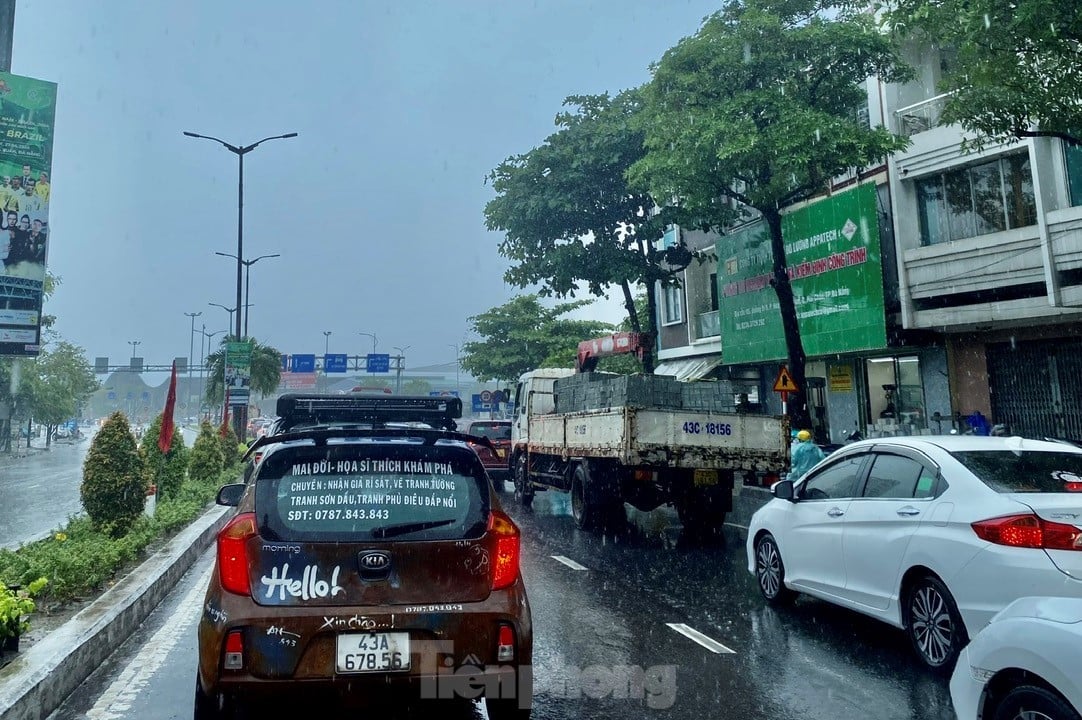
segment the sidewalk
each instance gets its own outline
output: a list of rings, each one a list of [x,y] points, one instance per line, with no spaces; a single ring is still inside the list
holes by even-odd
[[[229,508],[213,507],[88,606],[0,670],[0,720],[44,720],[137,629],[191,566],[213,543],[218,532],[228,519]]]

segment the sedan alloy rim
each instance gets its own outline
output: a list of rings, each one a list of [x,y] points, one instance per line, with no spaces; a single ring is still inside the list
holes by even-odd
[[[772,542],[760,542],[757,553],[757,574],[760,587],[765,595],[769,598],[775,597],[780,587],[780,559]]]
[[[919,649],[930,663],[937,666],[946,661],[950,654],[953,642],[953,622],[945,599],[934,587],[924,586],[916,592],[911,603],[912,629]]]

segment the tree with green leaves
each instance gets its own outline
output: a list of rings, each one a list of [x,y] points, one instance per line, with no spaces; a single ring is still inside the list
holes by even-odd
[[[164,498],[176,497],[186,476],[189,452],[184,443],[180,428],[174,427],[169,453],[163,454],[158,445],[162,427],[163,414],[159,414],[151,423],[143,437],[140,446],[152,484],[156,486],[159,495]]]
[[[655,284],[673,283],[694,256],[682,241],[662,250],[655,243],[666,226],[677,217],[673,208],[657,214],[658,207],[650,193],[628,186],[626,171],[644,156],[642,124],[635,121],[643,106],[639,90],[629,90],[612,97],[606,94],[568,97],[564,104],[571,109],[556,116],[557,131],[530,152],[508,158],[489,175],[497,195],[484,209],[488,229],[505,233],[499,251],[513,263],[504,278],[516,287],[541,286],[541,295],[572,298],[583,284],[591,295],[602,297],[614,286],[620,288],[633,330],[654,336]],[[632,292],[637,285],[647,288],[649,311],[644,318],[636,309]],[[648,371],[652,369],[652,352],[643,360]]]
[[[865,79],[875,75],[890,83],[910,77],[889,37],[880,32],[872,17],[840,8],[828,13],[818,0],[735,0],[704,21],[698,32],[673,46],[654,67],[652,80],[644,90],[646,108],[642,116],[647,154],[630,169],[633,183],[650,189],[655,197],[672,199],[699,224],[724,230],[740,210],[758,213],[768,228],[772,263],[771,282],[779,301],[790,370],[798,387],[805,388],[805,354],[799,328],[782,235],[782,215],[786,208],[825,191],[831,179],[850,169],[872,167],[906,146],[906,140],[858,119],[855,109],[866,100]],[[795,423],[808,425],[805,397],[790,394],[790,409]]]
[[[46,445],[50,446],[52,437],[59,424],[76,417],[83,405],[98,388],[98,380],[82,348],[66,341],[59,341],[41,353],[37,359],[24,367],[24,380],[28,385],[26,408],[27,414],[46,426]]]
[[[403,394],[412,395],[427,395],[432,391],[432,387],[431,383],[425,380],[417,378],[412,378],[403,383],[402,388]]]
[[[472,329],[481,339],[466,342],[462,347],[461,367],[479,381],[515,381],[524,373],[540,367],[573,366],[578,343],[613,331],[610,325],[598,321],[569,319],[564,316],[573,311],[589,305],[593,301],[585,300],[557,304],[553,307],[544,306],[537,295],[529,294],[514,297],[507,302],[469,319]]]
[[[115,412],[105,421],[93,440],[83,465],[83,479],[80,491],[83,507],[97,528],[114,537],[124,536],[143,511],[146,501],[147,471],[126,418],[121,412]]]
[[[258,393],[264,397],[277,391],[281,377],[281,352],[250,337],[244,339],[252,343],[250,390],[253,395]],[[219,405],[224,402],[224,368],[226,343],[235,341],[235,336],[226,336],[218,350],[208,355],[206,361],[208,375],[206,389],[206,398],[209,403]]]
[[[934,45],[947,50],[949,57],[941,92],[949,92],[941,120],[948,123],[958,123],[979,136],[968,144],[978,148],[990,141],[1003,142],[1017,138],[1047,136],[1057,137],[1073,145],[1082,145],[1082,4],[1057,0],[885,0],[880,5],[887,25],[899,38],[922,45]]]
[[[199,435],[193,445],[189,460],[188,474],[194,481],[202,483],[210,482],[219,476],[225,466],[225,459],[222,453],[221,441],[217,430],[209,423],[205,421],[201,423]]]

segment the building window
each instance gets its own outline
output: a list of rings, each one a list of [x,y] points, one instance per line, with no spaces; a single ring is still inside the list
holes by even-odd
[[[675,284],[665,286],[661,288],[661,313],[662,325],[673,325],[683,322],[683,291],[680,286]]]
[[[1036,207],[1029,158],[1027,152],[1007,156],[977,165],[963,168],[922,180],[916,182],[922,245],[931,245],[1036,224]]]
[[[1076,206],[1082,205],[1082,147],[1069,146],[1065,145],[1066,167],[1068,179],[1071,205]]]

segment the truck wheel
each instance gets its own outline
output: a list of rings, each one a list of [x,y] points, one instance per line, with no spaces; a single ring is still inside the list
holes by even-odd
[[[611,474],[605,468],[583,462],[577,465],[572,478],[571,493],[571,503],[572,515],[578,527],[584,530],[606,526],[618,529],[620,520],[626,521],[623,504],[620,499],[618,486],[613,486]]]
[[[525,507],[529,508],[532,504],[534,492],[529,476],[528,459],[526,453],[519,453],[516,457],[514,465],[513,477],[514,491],[514,496],[516,500]]]

